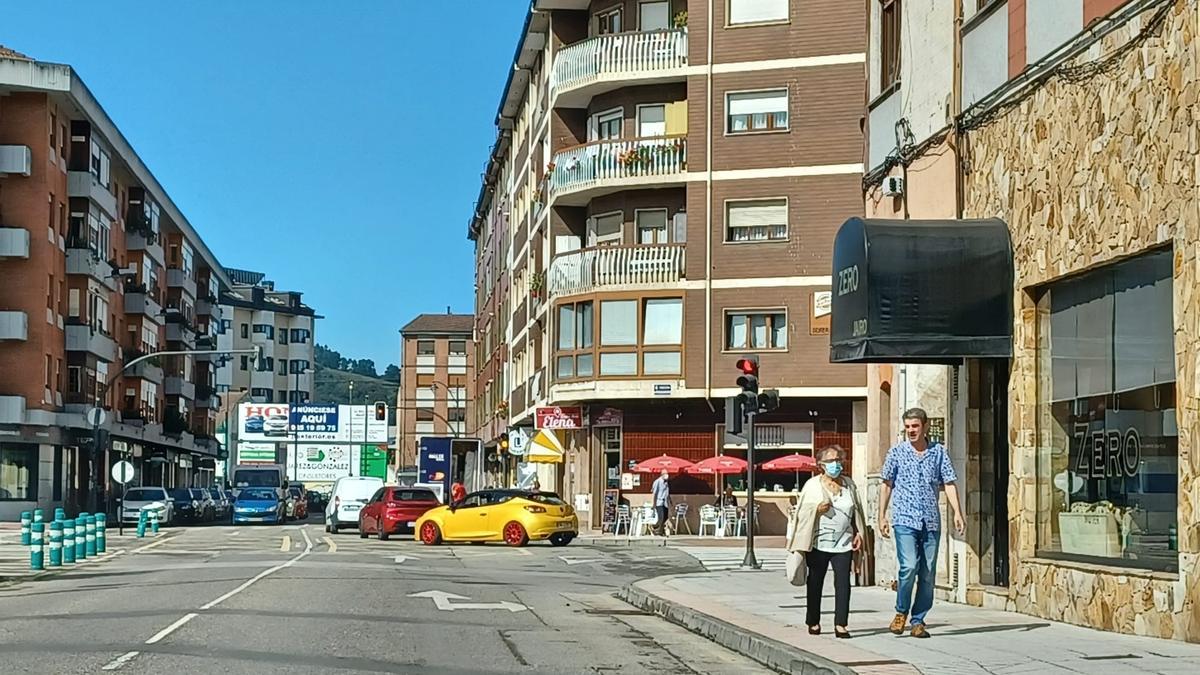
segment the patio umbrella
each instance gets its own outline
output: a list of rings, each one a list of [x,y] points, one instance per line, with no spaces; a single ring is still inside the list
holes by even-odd
[[[796,475],[796,487],[799,488],[799,472],[804,471],[813,471],[817,465],[815,459],[811,456],[795,453],[789,455],[765,462],[759,465],[760,469],[766,471],[794,471]]]
[[[686,472],[690,474],[737,474],[746,471],[747,465],[746,461],[737,457],[721,455],[708,458],[687,468]]]
[[[663,455],[642,461],[633,467],[633,471],[639,473],[657,473],[665,469],[668,473],[681,473],[694,465],[694,463],[684,459],[664,454]]]
[[[529,463],[562,463],[564,459],[564,449],[556,434],[550,430],[541,430],[528,442],[525,461]]]

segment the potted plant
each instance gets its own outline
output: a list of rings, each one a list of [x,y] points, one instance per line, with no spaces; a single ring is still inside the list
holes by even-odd
[[[530,295],[535,299],[539,298],[545,286],[545,272],[534,272],[531,278],[530,285]]]
[[[674,15],[673,22],[675,28],[680,29],[687,27],[688,14],[687,10],[683,10]]]

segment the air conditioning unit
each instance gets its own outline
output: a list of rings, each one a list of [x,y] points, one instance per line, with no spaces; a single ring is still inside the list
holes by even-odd
[[[903,196],[904,192],[904,179],[900,177],[889,176],[884,179],[882,186],[884,196],[893,197]]]

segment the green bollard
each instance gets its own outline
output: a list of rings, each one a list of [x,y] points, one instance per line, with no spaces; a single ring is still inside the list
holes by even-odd
[[[66,519],[65,514],[65,510],[61,507],[55,508],[54,519],[59,521],[63,523]]]
[[[75,561],[80,562],[86,560],[85,534],[86,526],[86,519],[84,514],[80,514],[75,520]]]
[[[98,554],[106,554],[106,514],[101,513],[96,515],[96,550]]]
[[[31,533],[32,513],[29,511],[23,511],[20,516],[21,522],[21,546],[29,546],[31,542]]]
[[[37,508],[33,512],[33,522],[44,522],[44,513],[43,509]]]
[[[56,519],[50,524],[49,567],[61,567],[62,563],[63,529],[63,524],[61,520]]]
[[[137,523],[136,534],[136,538],[144,538],[148,519],[147,512],[143,510],[139,514],[139,518]]]
[[[87,515],[85,523],[85,546],[86,556],[90,558],[95,557],[97,553],[96,546],[95,530],[96,518],[94,515]]]
[[[75,563],[75,523],[74,519],[66,519],[63,523],[63,565]]]
[[[151,530],[153,534],[157,535],[159,532],[159,527],[158,510],[150,511],[150,516]]]
[[[44,561],[43,538],[45,527],[44,522],[34,522],[31,527],[30,560],[32,570],[40,570],[44,569]]]

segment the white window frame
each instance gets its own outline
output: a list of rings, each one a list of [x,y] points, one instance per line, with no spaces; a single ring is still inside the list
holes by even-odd
[[[589,118],[588,139],[588,143],[595,143],[604,140],[615,140],[623,138],[624,134],[624,107],[616,107],[611,109],[600,111],[594,114]],[[614,114],[619,123],[617,136],[610,139],[602,139],[599,134],[599,128],[602,122],[612,121]]]
[[[639,0],[637,4],[637,13],[638,29],[641,33],[650,30],[669,30],[673,28],[673,17],[671,13],[672,8],[672,4],[670,0]],[[643,22],[644,17],[643,12],[645,5],[659,4],[666,5],[666,25],[661,28],[646,28]]]
[[[664,138],[667,136],[666,131],[666,108],[668,104],[664,102],[658,103],[638,104],[636,107],[635,118],[635,125],[637,133],[637,138]],[[646,136],[642,134],[642,117],[643,109],[652,107],[655,108],[661,108],[663,113],[663,118],[662,122],[663,128],[662,133],[657,136]]]
[[[735,27],[758,26],[790,23],[790,0],[778,0],[783,3],[786,16],[782,17],[770,18],[749,21],[733,22],[732,17],[734,4],[738,2],[746,2],[751,0],[726,0],[725,13],[725,23],[727,28]]]
[[[645,208],[645,209],[634,209],[634,227],[636,231],[636,243],[639,245],[660,245],[673,243],[674,225],[673,220],[667,208]],[[663,239],[659,240],[655,237],[656,241],[646,242],[642,241],[642,233],[643,229],[639,221],[639,216],[644,213],[662,213],[664,217],[662,233],[663,233]],[[659,232],[657,228],[650,231]]]
[[[739,136],[761,134],[790,133],[792,118],[791,114],[790,87],[785,86],[768,87],[746,90],[736,90],[726,91],[724,95],[724,135],[729,136]],[[786,126],[773,129],[748,129],[744,131],[732,131],[730,108],[731,97],[746,94],[757,94],[783,91],[784,95],[785,106],[783,111],[787,117],[787,122]]]
[[[620,18],[619,30],[614,33],[605,33],[604,35],[620,34],[626,30],[623,2],[616,2],[606,8],[596,11],[591,20],[589,28],[593,37],[600,36],[601,34],[599,30],[601,18],[612,14],[617,14]]]
[[[724,201],[724,243],[737,245],[786,242],[790,240],[790,199],[786,196],[774,196],[770,197],[761,197],[728,199]],[[731,207],[740,204],[759,202],[774,202],[783,200],[785,217],[784,224],[784,236],[780,238],[737,240],[731,238],[730,213]]]
[[[789,309],[785,306],[775,306],[777,307],[725,308],[722,313],[721,342],[721,349],[723,353],[772,352],[787,353],[791,347],[790,322]],[[758,347],[749,345],[749,338],[751,327],[747,324],[747,347],[730,347],[729,320],[731,315],[772,315],[782,314],[784,318],[784,322],[787,345],[783,347]],[[767,338],[771,339],[771,334],[769,329]]]
[[[594,247],[610,245],[620,245],[624,244],[624,212],[619,210],[602,213],[594,214],[587,219],[587,226],[586,238],[588,247]],[[605,239],[602,241],[596,231],[595,225],[598,219],[615,215],[619,216],[621,220],[620,227],[616,235],[605,235]]]

